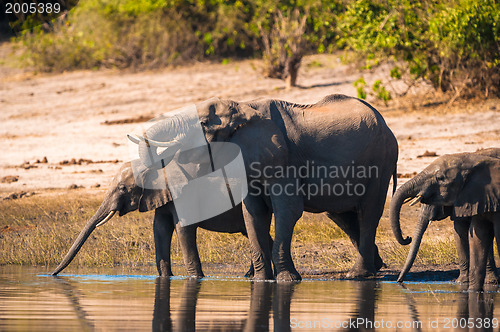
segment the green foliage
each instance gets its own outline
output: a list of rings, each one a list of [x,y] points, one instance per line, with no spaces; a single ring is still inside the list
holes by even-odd
[[[392,99],[390,92],[384,87],[381,80],[376,80],[372,86],[372,91],[369,93],[378,99],[383,101],[387,104],[388,101]],[[366,91],[367,84],[363,77],[361,77],[353,83],[357,90],[357,97],[361,99],[366,99],[368,93]]]
[[[375,94],[375,96],[379,99],[383,100],[386,103],[390,100],[392,99],[390,92],[382,85],[382,81],[380,80],[376,80],[372,86],[372,89]]]
[[[25,47],[24,58],[28,64],[44,71],[60,71],[81,68],[112,67],[124,68],[129,67],[149,68],[188,61],[214,58],[218,60],[229,57],[250,56],[261,54],[268,41],[263,38],[278,26],[277,15],[281,14],[283,23],[288,20],[288,25],[281,25],[281,32],[289,32],[296,25],[294,13],[299,12],[300,20],[304,19],[305,30],[298,30],[299,34],[289,35],[281,45],[282,35],[271,40],[273,52],[277,45],[282,48],[276,53],[283,53],[287,56],[314,51],[322,52],[330,50],[336,34],[335,27],[336,12],[342,9],[336,2],[321,0],[285,1],[276,2],[265,0],[255,1],[241,0],[82,0],[67,16],[53,22],[52,26],[27,30],[19,39]]]
[[[430,82],[438,89],[445,91],[452,90],[458,95],[465,95],[478,89],[488,95],[491,91],[499,96],[500,74],[499,68],[500,60],[499,36],[500,6],[495,0],[478,1],[474,0],[425,0],[421,1],[411,0],[361,0],[351,2],[341,20],[342,37],[337,45],[354,50],[364,57],[365,68],[370,68],[389,58],[402,66],[391,69],[391,78],[401,78],[404,74],[414,80],[421,78]]]
[[[354,82],[354,85],[357,89],[357,95],[359,99],[366,99],[367,95],[365,88],[366,86],[366,81],[363,79],[365,78],[360,78]]]
[[[240,9],[242,2],[218,0],[207,1],[187,0],[85,0],[68,13],[67,19],[54,22],[50,30],[40,28],[30,31],[26,31],[20,39],[26,48],[25,58],[29,64],[42,71],[60,71],[80,68],[113,67],[123,68],[128,67],[150,68],[211,57],[235,56],[252,54],[255,47],[255,38],[246,32],[251,13]]]
[[[390,73],[391,78],[412,81],[423,79],[433,84],[437,90],[454,92],[456,96],[467,96],[479,92],[500,95],[500,4],[494,0],[363,0],[351,1],[337,0],[130,0],[82,0],[67,15],[56,20],[50,26],[38,27],[25,32],[19,39],[24,46],[25,52],[22,58],[27,64],[43,71],[59,71],[83,68],[118,67],[150,68],[196,60],[213,59],[221,63],[225,58],[263,56],[266,76],[279,78],[296,77],[303,54],[329,52],[337,48],[353,50],[363,61],[362,69],[371,69],[388,61],[395,64]],[[391,95],[378,83],[371,91],[386,102]],[[364,87],[358,86],[358,93],[362,94]]]

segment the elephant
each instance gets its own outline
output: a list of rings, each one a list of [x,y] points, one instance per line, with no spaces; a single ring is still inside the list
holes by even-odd
[[[384,265],[375,242],[376,231],[384,206],[391,177],[396,185],[396,166],[398,155],[398,143],[379,112],[365,101],[344,95],[334,94],[326,97],[314,104],[304,105],[274,99],[247,102],[213,99],[197,105],[196,109],[206,142],[211,146],[215,143],[226,142],[234,143],[241,149],[248,182],[248,192],[243,201],[244,220],[251,247],[252,259],[255,270],[254,279],[264,280],[295,281],[302,280],[291,258],[291,243],[294,226],[304,211],[327,214],[349,237],[358,252],[356,262],[347,275],[351,278],[373,276]],[[138,144],[139,156],[155,156],[167,165],[188,135],[184,130],[192,124],[192,117],[184,121],[180,115],[171,120],[166,119],[159,125],[151,127],[143,136],[129,136],[130,140]],[[272,214],[274,214],[275,226],[274,242],[271,249],[268,239]],[[161,153],[159,147],[165,148]]]
[[[399,188],[393,197],[390,206],[390,219],[393,233],[400,244],[406,245],[411,242],[411,238],[403,238],[399,221],[399,213],[404,202],[413,199],[411,204],[422,203],[421,211],[415,233],[415,237],[404,267],[398,278],[398,282],[402,282],[414,261],[423,235],[430,221],[443,219],[449,216],[454,221],[461,274],[458,281],[468,281],[470,290],[482,290],[488,269],[492,273],[496,270],[492,253],[492,244],[495,236],[498,246],[500,239],[500,184],[500,149],[494,148],[470,153],[463,153],[443,155],[437,159],[416,176]]]
[[[132,162],[123,163],[114,179],[101,205],[93,217],[89,220],[60,264],[51,274],[56,276],[70,263],[95,228],[104,224],[117,212],[121,216],[135,210],[143,212],[155,209],[154,221],[153,226],[157,269],[160,276],[173,276],[170,257],[171,241],[174,229],[176,230],[188,275],[194,277],[202,278],[204,275],[201,264],[196,243],[196,232],[198,227],[217,232],[234,233],[241,233],[247,237],[241,204],[217,216],[199,223],[183,227],[178,223],[175,207],[168,189],[147,189],[137,183],[134,174]],[[153,170],[145,167],[137,180],[145,177]],[[245,276],[251,276],[254,270],[252,265]],[[268,234],[268,241],[273,241]]]

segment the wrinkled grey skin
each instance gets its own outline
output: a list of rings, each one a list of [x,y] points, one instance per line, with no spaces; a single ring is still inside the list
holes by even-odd
[[[398,150],[397,141],[380,114],[364,101],[340,95],[331,95],[312,105],[299,105],[282,101],[268,100],[243,104],[232,101],[211,101],[197,107],[199,117],[208,142],[232,142],[240,146],[249,180],[249,193],[242,204],[246,228],[250,242],[256,279],[300,280],[301,278],[292,261],[290,247],[294,226],[304,210],[317,213],[324,212],[345,231],[358,251],[358,258],[348,277],[361,277],[374,275],[383,265],[374,241],[379,220],[382,214],[391,175],[396,180],[396,166]],[[317,166],[371,166],[377,169],[375,176],[360,179],[349,176],[323,179],[331,187],[337,184],[347,188],[347,181],[362,185],[365,190],[361,196],[344,194],[340,196],[324,194],[305,196],[298,190],[297,186],[315,184],[320,187],[320,178],[302,177],[297,179],[277,176],[273,171],[278,167],[294,166],[297,170],[307,162],[315,162]],[[120,186],[111,190],[103,204],[81,233],[65,259],[54,272],[57,273],[68,264],[98,223],[105,218],[110,209],[115,209],[123,213],[119,197]],[[155,220],[155,236],[161,239],[156,243],[160,274],[169,274],[169,260],[165,257],[170,248],[159,244],[169,243],[172,225],[161,221],[174,214],[165,207],[156,211]],[[146,189],[142,194],[132,195],[141,212],[161,208],[172,199],[167,191]],[[168,137],[177,138],[183,136],[183,131],[176,132],[175,128],[183,128],[182,119],[177,117],[170,123],[166,120],[161,124],[169,128]],[[291,195],[264,193],[261,188],[266,185],[278,185],[282,188],[288,188]],[[272,212],[275,218],[275,243],[270,247],[269,232]],[[184,254],[186,262],[199,266],[196,252]],[[182,238],[185,232],[192,240],[194,236],[190,230],[177,228]],[[161,135],[147,132],[148,138],[159,139]],[[179,149],[173,145],[161,153],[166,156],[171,155],[168,149]],[[264,169],[270,167],[271,171],[262,176]],[[189,270],[201,275],[196,269]],[[197,160],[198,156],[192,155],[193,160]],[[191,249],[196,247],[187,245]]]
[[[132,211],[138,210],[142,212],[155,208],[154,224],[153,225],[157,268],[160,276],[172,276],[170,255],[171,241],[174,229],[177,233],[188,275],[200,278],[204,276],[201,265],[196,242],[196,231],[198,227],[217,232],[234,233],[241,233],[246,236],[245,225],[243,219],[241,204],[223,214],[196,224],[183,227],[178,223],[174,205],[168,190],[152,189],[144,189],[136,184],[132,167],[130,162],[123,164],[115,177],[105,198],[95,215],[90,219],[59,266],[51,274],[56,275],[66,267],[76,255],[83,244],[94,229],[110,212],[115,211],[121,216]],[[253,272],[252,265],[246,275],[251,276]],[[144,172],[141,176],[148,176]]]
[[[500,149],[489,149],[471,153],[466,153],[447,155],[440,157],[412,179],[399,188],[391,201],[390,212],[390,217],[392,228],[397,240],[402,244],[408,244],[412,239],[402,237],[399,220],[400,209],[404,202],[409,198],[421,196],[422,207],[413,243],[404,268],[397,280],[401,282],[411,266],[416,256],[423,234],[431,220],[440,220],[449,216],[454,221],[461,274],[458,281],[463,282],[469,281],[469,290],[481,290],[485,281],[487,271],[493,274],[495,269],[492,254],[492,246],[494,235],[497,239],[497,245],[500,238],[500,184]],[[496,279],[495,275],[491,275],[490,279]]]
[[[268,100],[245,103],[240,103],[229,100],[209,103],[198,107],[198,113],[208,142],[229,141],[236,143],[241,148],[249,182],[249,193],[244,202],[244,214],[246,227],[251,246],[256,279],[273,279],[272,262],[277,280],[289,281],[301,279],[291,258],[290,247],[294,226],[304,211],[319,213],[324,212],[345,231],[358,251],[358,256],[354,266],[349,273],[348,277],[364,277],[373,275],[384,265],[375,244],[376,229],[382,214],[391,175],[395,180],[398,151],[397,141],[380,114],[365,101],[341,95],[331,95],[313,105],[300,105],[278,100]],[[264,168],[293,166],[297,169],[308,161],[325,167],[356,165],[377,167],[379,173],[371,178],[355,179],[349,177],[319,179],[308,177],[288,178],[269,172],[262,177]],[[345,187],[347,181],[363,185],[366,190],[361,196],[343,194],[339,196],[318,193],[305,196],[296,188],[301,185],[320,184],[320,180],[329,185],[341,184]],[[278,185],[282,188],[288,186],[290,195],[273,192],[266,193],[261,190],[265,185]],[[267,238],[272,212],[275,219],[275,240],[271,251]],[[255,166],[254,162],[258,162],[260,166]]]

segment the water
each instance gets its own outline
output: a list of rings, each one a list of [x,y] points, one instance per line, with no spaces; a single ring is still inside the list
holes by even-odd
[[[89,331],[140,330],[171,331],[243,330],[247,331],[328,330],[376,330],[399,331],[461,330],[469,324],[478,330],[500,330],[500,288],[490,285],[485,293],[470,293],[462,291],[459,285],[448,282],[407,283],[403,286],[385,280],[357,282],[353,281],[307,280],[297,284],[262,282],[251,282],[243,278],[227,277],[208,277],[200,281],[179,277],[170,279],[158,278],[153,275],[119,275],[107,270],[102,274],[65,274],[57,278],[46,275],[46,269],[0,266],[0,331]]]

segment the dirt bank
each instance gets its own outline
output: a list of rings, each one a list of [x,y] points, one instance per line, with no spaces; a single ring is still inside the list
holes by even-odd
[[[127,135],[138,123],[165,112],[215,96],[243,101],[261,98],[278,98],[300,103],[312,103],[331,93],[357,95],[352,82],[362,76],[369,82],[384,77],[385,67],[374,72],[362,74],[340,63],[339,56],[331,55],[306,57],[298,79],[300,87],[285,91],[283,81],[265,78],[260,73],[258,61],[231,62],[227,65],[203,63],[185,67],[138,73],[111,71],[82,71],[52,75],[41,75],[4,69],[0,84],[0,136],[3,146],[0,162],[0,177],[12,176],[0,182],[0,191],[4,195],[11,192],[82,186],[88,188],[100,186],[105,188],[117,168],[117,162],[129,160]],[[385,105],[372,101],[383,114],[401,144],[398,171],[404,179],[434,160],[433,153],[439,155],[499,146],[500,128],[498,100],[476,101],[467,104],[457,101],[450,107],[435,98],[426,101],[410,92],[410,97]],[[393,88],[401,90],[405,84],[399,82]],[[421,87],[414,93],[422,93],[426,87]],[[420,157],[427,152],[432,152],[430,157]]]

